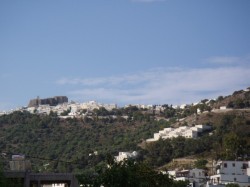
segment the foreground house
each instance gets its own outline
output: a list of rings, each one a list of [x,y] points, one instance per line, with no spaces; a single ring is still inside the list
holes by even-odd
[[[210,175],[210,179],[207,185],[208,187],[211,186],[219,186],[224,185],[230,183],[236,183],[240,185],[242,187],[249,187],[250,185],[250,161],[220,161],[215,164],[216,174],[211,176]]]
[[[175,178],[174,179],[174,180],[179,181],[188,181],[190,182],[190,186],[195,187],[200,187],[205,185],[207,180],[206,174],[205,171],[206,170],[200,169],[195,168],[195,169],[188,170],[184,170],[178,171],[179,170],[168,171],[168,174]]]

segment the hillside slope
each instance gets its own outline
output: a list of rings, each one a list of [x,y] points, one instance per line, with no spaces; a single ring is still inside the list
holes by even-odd
[[[9,115],[0,116],[0,149],[4,159],[6,168],[8,168],[7,161],[11,159],[11,154],[25,154],[27,158],[33,162],[32,169],[38,171],[50,171],[59,172],[70,171],[79,172],[85,170],[90,169],[102,164],[107,154],[117,155],[119,151],[139,151],[141,155],[139,159],[143,160],[153,166],[158,167],[167,163],[176,158],[193,155],[207,156],[216,159],[247,159],[250,155],[250,108],[248,107],[249,99],[249,91],[239,91],[230,96],[219,98],[212,103],[204,104],[205,102],[195,106],[191,106],[183,110],[175,109],[166,105],[166,109],[160,112],[140,110],[135,107],[127,109],[121,109],[115,113],[129,116],[127,120],[120,117],[114,118],[107,116],[104,118],[87,118],[61,119],[53,114],[49,115],[43,115],[31,114],[27,112],[15,112]],[[212,125],[213,129],[210,135],[204,134],[200,139],[186,139],[182,137],[166,140],[162,140],[149,144],[145,144],[145,139],[152,138],[153,134],[164,128],[172,126],[176,127],[184,125],[194,125],[197,124],[207,124]],[[198,107],[202,107],[210,110],[199,114],[195,113]],[[225,105],[232,108],[221,110],[215,109]],[[49,167],[44,168],[44,164],[49,164]],[[93,152],[99,153],[93,157]],[[238,105],[233,103],[245,103]],[[142,141],[144,146],[137,146],[142,144]]]

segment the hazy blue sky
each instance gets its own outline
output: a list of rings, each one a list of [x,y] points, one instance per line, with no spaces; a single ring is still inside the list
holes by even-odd
[[[42,98],[65,94],[71,100],[82,102],[90,100],[106,103],[116,103],[121,106],[128,103],[163,104],[172,104],[191,103],[206,98],[213,98],[218,96],[231,94],[235,90],[244,89],[250,86],[250,0],[71,0],[0,0],[0,110],[9,109],[13,107],[27,105],[29,99],[39,96]]]

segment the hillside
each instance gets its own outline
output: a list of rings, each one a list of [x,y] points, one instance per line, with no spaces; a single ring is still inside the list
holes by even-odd
[[[217,103],[216,101],[213,105],[213,108],[217,109],[221,107],[222,106],[226,106],[226,107],[235,109],[248,108],[250,107],[250,88],[245,89],[247,90],[243,90],[235,91],[232,95],[224,96],[225,97],[221,96],[220,95],[217,99]]]
[[[170,106],[164,104],[165,110],[158,112],[151,110],[144,110],[133,107],[117,109],[109,112],[102,109],[93,111],[93,117],[60,119],[56,114],[45,115],[31,114],[28,112],[15,112],[11,114],[0,116],[0,148],[5,164],[5,169],[9,168],[7,162],[12,154],[23,154],[32,161],[32,169],[36,171],[47,171],[62,172],[66,171],[80,172],[92,169],[103,164],[103,162],[108,154],[117,155],[119,151],[138,151],[140,155],[139,159],[148,163],[152,166],[156,168],[169,163],[172,159],[189,156],[218,159],[245,159],[250,157],[250,124],[249,91],[239,91],[229,96],[223,97],[218,97],[217,101],[209,102],[204,101],[196,105],[189,106],[184,109],[174,109]],[[145,144],[145,140],[152,137],[158,131],[171,126],[176,127],[184,125],[192,126],[196,124],[208,124],[212,126],[212,130],[210,134],[206,133],[198,139],[187,139],[180,137]],[[220,106],[225,106],[232,107],[228,109],[219,110]],[[201,113],[197,114],[198,107],[202,109]],[[129,117],[126,119],[121,117],[125,115]],[[235,103],[245,103],[237,106]],[[50,166],[44,168],[45,164]],[[117,117],[110,117],[114,115]]]
[[[2,153],[7,153],[9,159],[11,154],[24,154],[36,163],[33,169],[37,170],[41,169],[42,165],[56,159],[55,162],[50,163],[53,171],[64,170],[63,166],[59,166],[63,163],[57,162],[59,160],[76,163],[67,168],[71,171],[79,169],[83,169],[91,167],[103,160],[108,152],[113,155],[118,154],[118,151],[129,151],[137,149],[137,145],[141,140],[149,137],[154,132],[169,125],[170,124],[155,121],[149,122],[140,121],[126,122],[128,121],[122,122],[113,121],[105,122],[101,120],[96,121],[92,120],[74,119],[61,119],[51,116],[41,116],[28,113],[16,112],[12,114],[0,117],[0,140],[1,138],[0,148]],[[92,159],[88,156],[95,151],[98,151],[98,156]]]

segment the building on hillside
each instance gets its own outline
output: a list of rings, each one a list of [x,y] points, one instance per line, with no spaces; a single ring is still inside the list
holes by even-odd
[[[117,104],[103,104],[103,106],[106,110],[110,111],[114,109],[117,109]]]
[[[27,111],[31,113],[35,113],[36,107],[29,107],[28,106]]]
[[[117,105],[115,104],[104,104],[98,103],[95,101],[88,101],[90,102],[82,103],[81,105],[81,109],[86,109],[91,111],[95,109],[101,109],[99,108],[104,107],[106,110],[111,111],[112,109],[116,109],[117,107]]]
[[[9,163],[11,172],[12,171],[30,171],[31,169],[31,162],[29,160],[25,160],[25,156],[23,155],[12,155],[12,159]]]
[[[198,131],[190,129],[185,131],[182,133],[182,135],[183,137],[188,138],[197,138],[198,136]]]
[[[7,114],[8,113],[4,111],[0,111],[0,116]]]
[[[53,184],[43,184],[42,187],[68,187],[68,185],[63,183],[57,183]]]
[[[178,128],[165,128],[157,133],[154,133],[154,137],[150,139],[147,139],[146,142],[152,142],[157,141],[161,138],[163,139],[174,138],[180,136],[187,138],[197,138],[199,134],[203,132],[211,129],[211,126],[203,125],[195,125],[194,127],[186,126],[182,126]]]
[[[187,104],[182,104],[181,106],[180,104],[180,109],[185,109],[187,106]]]
[[[220,106],[220,110],[226,110],[227,108],[227,106]]]
[[[50,105],[40,105],[36,108],[37,112],[37,113],[42,114],[48,114],[46,115],[50,114],[51,110],[51,109]]]
[[[211,176],[209,182],[207,183],[207,187],[219,185],[225,185],[229,183],[236,183],[240,185],[242,187],[249,187],[250,185],[250,161],[220,161],[215,164],[216,174]]]
[[[174,177],[174,180],[179,181],[189,181],[191,185],[189,186],[196,187],[201,187],[205,185],[207,180],[207,179],[206,175],[205,170],[201,169],[194,168],[194,169],[189,170],[185,170],[177,171],[179,170],[168,171],[168,174]]]
[[[164,111],[166,109],[161,105],[156,105],[155,108],[156,111]]]
[[[202,113],[200,108],[197,108],[197,114],[201,114]]]
[[[175,109],[180,109],[180,106],[178,105],[173,105],[172,108]]]
[[[132,152],[119,152],[118,156],[115,156],[115,161],[118,162],[124,161],[125,159],[136,158],[138,156],[138,152],[134,151]]]
[[[139,109],[149,109],[147,110],[153,109],[153,105],[138,104],[127,104],[129,105],[125,105],[124,108],[133,107],[137,107]]]

